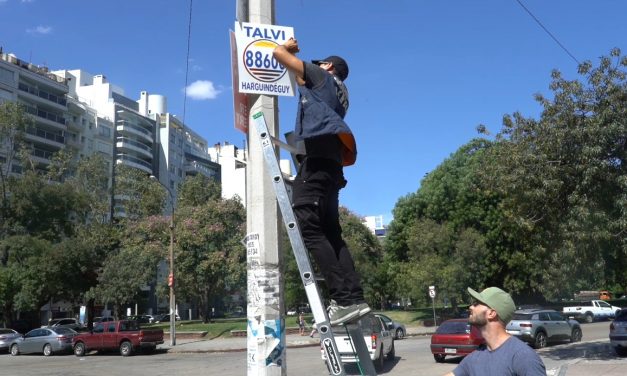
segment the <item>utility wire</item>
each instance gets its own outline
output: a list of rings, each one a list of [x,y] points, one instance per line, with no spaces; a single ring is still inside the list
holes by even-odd
[[[182,119],[185,125],[186,107],[187,97],[188,83],[189,63],[190,47],[191,35],[192,13],[193,0],[190,0],[189,14],[188,27],[187,48],[186,61],[185,82],[184,91],[184,98],[183,119]]]
[[[575,61],[579,66],[580,63],[576,57],[553,35],[540,21],[522,2],[521,0],[516,0],[517,3],[530,15],[547,34]]]

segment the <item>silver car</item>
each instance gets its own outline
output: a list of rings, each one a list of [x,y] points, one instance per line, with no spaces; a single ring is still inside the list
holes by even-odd
[[[12,356],[16,356],[20,354],[35,353],[42,353],[47,356],[63,352],[72,353],[72,338],[79,333],[71,329],[62,327],[60,328],[43,328],[33,329],[25,335],[14,339],[10,345],[10,352]]]
[[[393,333],[396,340],[403,339],[406,335],[406,329],[404,324],[394,321],[389,317],[383,314],[375,313],[375,316],[379,317],[383,322],[386,326],[389,331]]]
[[[10,345],[13,340],[18,337],[21,337],[21,334],[16,331],[12,329],[6,328],[0,328],[0,351],[4,351],[9,350]]]
[[[611,345],[619,356],[627,356],[627,308],[624,308],[618,312],[613,322],[611,323],[609,337]]]
[[[515,312],[513,318],[508,324],[506,328],[507,332],[530,344],[535,348],[541,348],[546,346],[550,342],[565,341],[576,342],[581,341],[582,335],[581,325],[577,321],[567,319],[559,312],[549,309],[524,309]]]

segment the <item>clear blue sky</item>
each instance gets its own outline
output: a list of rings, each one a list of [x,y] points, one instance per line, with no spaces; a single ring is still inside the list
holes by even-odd
[[[341,194],[341,204],[360,215],[383,215],[387,223],[397,199],[418,189],[422,177],[476,135],[476,126],[483,122],[493,134],[500,130],[502,115],[516,111],[536,118],[541,110],[532,98],[535,92],[549,93],[550,71],[556,67],[568,78],[576,78],[576,63],[525,11],[515,0],[440,1],[412,0],[276,0],[276,24],[293,27],[301,47],[300,58],[323,58],[331,54],[342,55],[349,63],[350,75],[346,82],[350,90],[351,106],[347,118],[357,138],[359,151],[357,164],[344,170],[350,183]],[[20,58],[53,69],[82,69],[94,74],[104,74],[113,83],[125,89],[127,96],[137,99],[141,90],[168,96],[169,111],[182,117],[189,10],[189,0],[0,0],[0,45]],[[228,32],[235,19],[235,0],[195,0],[193,4],[189,82],[194,90],[188,97],[185,122],[211,143],[227,141],[243,147],[245,136],[233,128],[229,44]],[[590,60],[595,63],[613,47],[618,47],[627,55],[627,0],[520,0],[579,61]],[[282,133],[293,128],[296,99],[280,98],[279,107]]]

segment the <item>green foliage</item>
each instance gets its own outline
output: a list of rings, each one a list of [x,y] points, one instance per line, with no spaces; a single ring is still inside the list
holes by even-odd
[[[166,202],[165,200],[169,193],[160,183],[153,179],[147,174],[137,169],[123,165],[115,166],[115,180],[116,210],[124,213],[125,217],[129,220],[134,220],[154,215],[160,215]]]
[[[185,206],[179,207],[176,213],[176,243],[175,258],[176,290],[177,296],[199,302],[202,320],[207,322],[210,316],[210,305],[213,299],[223,296],[229,291],[238,289],[245,285],[245,250],[241,243],[245,232],[245,211],[240,202],[234,199],[228,200],[221,199],[216,193],[215,184],[203,184],[205,192],[199,192],[198,179],[187,179],[181,188],[183,192],[195,192],[205,199],[193,206],[187,206],[193,201],[187,200]],[[189,183],[192,187],[185,187]]]
[[[553,98],[535,95],[543,110],[540,119],[526,118],[519,113],[505,116],[503,128],[495,137],[495,141],[475,140],[465,145],[424,178],[418,191],[397,201],[385,246],[396,265],[398,276],[394,280],[400,293],[418,298],[425,293],[427,284],[435,284],[450,296],[463,297],[465,286],[483,287],[496,284],[512,292],[522,301],[566,297],[580,289],[602,289],[608,286],[626,286],[627,240],[627,179],[625,158],[627,149],[627,86],[626,77],[627,57],[620,57],[620,51],[614,49],[608,57],[602,57],[598,68],[587,62],[580,66],[581,81],[564,79],[556,70],[552,75]],[[488,135],[486,128],[480,125],[479,130]]]
[[[203,206],[207,201],[218,200],[221,198],[221,188],[220,184],[217,180],[198,174],[199,175],[188,177],[185,179],[184,183],[180,185],[178,193],[178,199],[177,203],[179,207]]]

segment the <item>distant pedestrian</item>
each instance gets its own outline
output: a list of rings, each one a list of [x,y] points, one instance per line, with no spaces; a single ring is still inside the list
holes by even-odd
[[[317,331],[317,328],[315,324],[315,318],[313,318],[311,323],[312,329],[309,336],[310,336],[312,339],[314,335]]]
[[[305,334],[305,323],[304,316],[302,312],[300,312],[298,317],[299,333],[302,336],[306,335]]]
[[[506,332],[506,325],[511,320],[516,308],[513,300],[509,294],[497,287],[489,287],[479,293],[468,287],[468,291],[474,300],[469,309],[469,324],[478,327],[487,344],[480,347],[462,360],[460,364],[451,372],[444,376],[546,376],[545,366],[539,356],[528,345],[517,338],[512,336]]]

